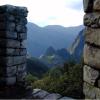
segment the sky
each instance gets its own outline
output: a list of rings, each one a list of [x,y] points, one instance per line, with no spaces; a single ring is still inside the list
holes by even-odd
[[[61,25],[67,27],[73,26],[77,26],[83,24],[83,14],[84,16],[83,7],[83,0],[0,0],[0,5],[10,4],[12,5],[19,6],[23,6],[27,7],[29,12],[28,15],[28,21],[31,22],[32,22],[42,27],[46,26],[47,25]]]

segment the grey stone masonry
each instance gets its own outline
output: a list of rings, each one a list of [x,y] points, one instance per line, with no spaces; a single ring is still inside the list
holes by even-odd
[[[85,28],[84,35],[85,33],[85,37],[84,54],[84,60],[83,73],[83,77],[84,85],[83,90],[85,97],[85,99],[100,99],[100,0],[83,0],[84,10],[86,14],[84,16],[84,25],[86,26]]]
[[[21,7],[9,5],[2,5],[4,6],[0,6],[0,98],[24,98],[19,96],[22,94],[18,92],[20,92],[24,90],[24,94],[25,92],[25,85],[26,83],[25,78],[27,74],[26,71],[26,55],[27,53],[24,41],[27,39],[27,26],[26,28],[27,20],[26,16],[27,18],[28,11],[26,7]]]
[[[44,90],[40,89],[33,89],[33,93],[32,93],[34,100],[75,100],[72,98],[68,97],[64,97],[61,95],[57,93],[50,93]]]

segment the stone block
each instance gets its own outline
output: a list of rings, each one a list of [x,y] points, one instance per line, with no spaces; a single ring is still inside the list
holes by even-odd
[[[0,48],[0,56],[14,56],[19,55],[19,49],[6,48]]]
[[[6,68],[1,66],[0,64],[0,77],[2,77],[6,75]]]
[[[17,56],[13,57],[13,59],[14,65],[26,63],[26,56]]]
[[[100,99],[100,89],[90,85],[91,84],[89,84],[85,82],[84,83],[83,91],[85,95],[85,99]]]
[[[21,42],[21,48],[25,48],[27,44],[27,41],[25,40]]]
[[[96,81],[99,76],[100,72],[99,74],[99,71],[92,68],[86,65],[82,68],[84,69],[83,72],[84,70],[83,77],[84,81],[92,85],[95,85]]]
[[[6,57],[0,57],[0,65],[3,66],[12,66],[21,64],[26,63],[26,56],[14,56],[10,57],[12,56],[8,56]]]
[[[27,30],[26,26],[17,24],[16,27],[16,32],[21,33],[26,33],[27,31]]]
[[[22,65],[17,65],[17,71],[20,73],[25,72],[26,68],[26,64],[20,64]]]
[[[33,97],[37,99],[44,99],[45,97],[46,96],[50,94],[46,91],[43,90],[39,91],[39,92],[34,94]]]
[[[33,95],[41,91],[41,89],[33,89],[33,94],[32,92]]]
[[[26,71],[22,72],[18,72],[17,70],[17,82],[24,82],[25,80],[26,75],[27,75]]]
[[[6,30],[7,26],[6,23],[2,22],[0,22],[0,30]]]
[[[12,48],[0,48],[0,56],[23,56],[27,54],[27,53],[26,49],[18,49],[14,48],[16,49]]]
[[[27,23],[27,19],[24,17],[17,16],[15,20],[15,21],[17,25],[21,25],[25,26]]]
[[[11,22],[0,22],[0,31],[9,31],[14,32],[15,30],[15,23]]]
[[[16,32],[6,31],[0,31],[0,38],[4,38],[11,39],[17,39],[17,33]]]
[[[25,55],[27,54],[27,50],[25,49],[20,49],[20,55],[24,56]]]
[[[69,97],[63,97],[58,100],[75,100]]]
[[[97,29],[88,27],[86,28],[85,29],[85,41],[91,43],[89,44],[94,44],[98,46],[100,46],[100,29],[98,27]]]
[[[6,84],[9,85],[14,85],[16,82],[16,77],[15,76],[13,77],[4,78],[6,79]]]
[[[85,14],[84,19],[84,25],[89,27],[96,28],[100,28],[100,13],[98,12],[92,12],[94,13],[89,13]]]
[[[96,11],[100,11],[100,0],[94,0],[93,10],[94,9]]]
[[[7,39],[0,39],[0,47],[3,48],[1,47],[6,48],[4,47],[11,48],[21,48],[20,43],[21,42],[17,40]]]
[[[53,100],[57,100],[57,99],[61,98],[61,95],[56,93],[53,93],[48,95],[43,99],[45,100],[49,99]]]
[[[87,12],[92,12],[93,8],[93,0],[83,0],[84,11]]]
[[[22,7],[9,5],[2,5],[4,6],[0,6],[0,13],[4,13],[4,12],[17,16],[22,16],[27,17],[27,15],[28,11],[26,7]]]
[[[14,15],[19,16],[27,17],[27,15],[28,11],[26,7],[19,7],[17,6],[15,10]]]
[[[97,79],[97,84],[100,89],[100,76],[98,80]]]
[[[11,22],[15,21],[15,17],[12,15],[5,13],[4,14],[0,14],[0,22],[7,22],[5,21]]]
[[[3,23],[6,19],[5,14],[0,14],[0,22],[2,22],[3,20]]]
[[[11,5],[2,5],[4,6],[0,6],[0,13],[8,13],[12,14],[15,10],[16,7]]]
[[[11,66],[13,67],[7,67],[6,70],[6,76],[11,77],[16,76],[17,69],[16,66]]]
[[[94,68],[100,69],[100,49],[89,45],[87,44],[85,44],[84,49],[84,62],[85,64],[90,66]]]
[[[27,38],[27,33],[18,33],[18,40],[26,40]]]

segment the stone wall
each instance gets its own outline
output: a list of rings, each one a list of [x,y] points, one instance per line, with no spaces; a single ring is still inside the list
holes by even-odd
[[[84,10],[86,14],[85,13],[84,20],[84,25],[86,26],[85,31],[85,38],[84,55],[84,67],[83,69],[84,73],[83,77],[84,81],[84,86],[83,90],[85,95],[85,98],[96,99],[100,99],[100,0],[85,0],[83,1],[84,5]]]
[[[8,5],[3,5],[5,6],[0,6],[0,98],[8,98],[10,97],[18,98],[21,96],[18,94],[23,94],[25,92],[25,85],[26,67],[26,49],[24,45],[24,40],[26,39],[27,35],[27,30],[26,26],[27,22],[26,16],[27,18],[27,12],[28,14],[27,8],[23,7],[19,7]],[[23,93],[22,92],[23,90]]]

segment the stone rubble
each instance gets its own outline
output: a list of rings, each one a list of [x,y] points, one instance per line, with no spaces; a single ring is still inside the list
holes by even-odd
[[[64,97],[57,93],[49,93],[46,91],[39,89],[33,89],[33,93],[32,94],[35,100],[42,100],[40,99],[45,100],[75,100],[69,97]]]

